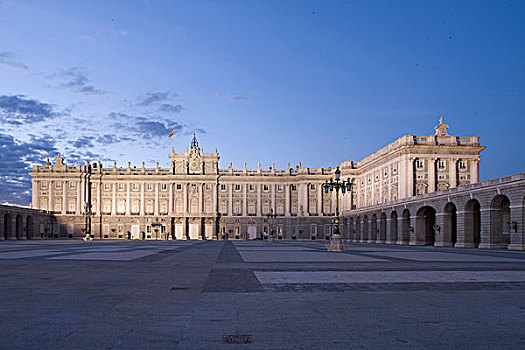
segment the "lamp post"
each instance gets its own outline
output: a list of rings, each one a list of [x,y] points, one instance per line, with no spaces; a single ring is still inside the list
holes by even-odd
[[[330,243],[327,246],[328,251],[343,251],[347,248],[342,239],[339,228],[340,223],[339,212],[339,189],[343,195],[347,192],[351,192],[352,183],[349,177],[347,180],[341,180],[340,177],[341,172],[338,166],[335,172],[335,180],[331,178],[323,185],[326,194],[335,190],[336,194],[336,207],[335,230],[333,234],[332,234]]]
[[[268,241],[269,241],[273,242],[274,240],[273,224],[273,220],[276,216],[273,211],[273,208],[270,208],[270,213],[267,214],[267,216],[270,221],[270,232]]]

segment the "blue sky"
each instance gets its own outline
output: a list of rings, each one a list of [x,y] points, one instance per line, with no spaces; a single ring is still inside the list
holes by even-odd
[[[463,136],[479,135],[486,150],[482,153],[481,180],[522,172],[525,167],[523,131],[525,104],[525,2],[521,1],[78,1],[0,1],[0,201],[27,205],[30,200],[29,165],[40,163],[62,151],[68,164],[100,160],[109,165],[116,160],[121,167],[128,163],[167,166],[171,147],[183,152],[195,131],[204,151],[219,150],[222,167],[232,166],[269,167],[273,161],[278,169],[301,162],[308,167],[333,166],[345,160],[359,160],[404,134],[430,135],[440,116],[444,116],[450,133]],[[167,136],[173,126],[176,134],[170,140]]]

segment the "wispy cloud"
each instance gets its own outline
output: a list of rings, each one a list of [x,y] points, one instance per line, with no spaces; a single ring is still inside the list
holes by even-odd
[[[226,93],[218,92],[216,94],[215,92],[215,97],[223,99],[222,98],[229,100],[227,101],[236,102],[245,102],[249,100],[247,97],[245,97],[238,95],[234,95]]]
[[[44,121],[61,115],[62,114],[55,111],[53,105],[47,104],[23,95],[0,95],[0,124],[6,124],[15,125],[28,124]]]
[[[28,66],[25,64],[17,60],[17,54],[16,56],[13,52],[5,51],[4,52],[0,52],[0,65],[8,66],[9,67],[23,70],[27,70]]]
[[[56,78],[60,79],[64,81],[64,83],[60,84],[59,87],[68,89],[72,91],[82,93],[88,95],[101,95],[107,92],[92,85],[91,82],[83,68],[79,67],[72,67],[68,69],[61,69],[56,73],[49,76],[51,78]]]

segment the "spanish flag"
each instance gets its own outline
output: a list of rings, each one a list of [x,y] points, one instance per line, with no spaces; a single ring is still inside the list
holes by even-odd
[[[174,132],[174,128],[173,127],[169,134],[169,137],[173,136]]]

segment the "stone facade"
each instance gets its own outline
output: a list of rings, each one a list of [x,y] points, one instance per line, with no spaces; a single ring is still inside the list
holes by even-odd
[[[274,231],[279,239],[325,239],[331,236],[336,208],[336,192],[324,193],[323,184],[333,176],[337,166],[341,168],[341,177],[352,182],[352,191],[340,197],[339,210],[345,213],[373,206],[382,205],[478,182],[480,152],[484,149],[476,135],[468,138],[448,135],[448,127],[441,119],[432,136],[405,135],[361,161],[345,161],[333,168],[307,168],[300,165],[277,170],[273,165],[268,169],[246,169],[246,163],[242,169],[219,168],[219,152],[206,153],[200,148],[195,137],[184,153],[170,152],[170,168],[156,168],[132,167],[129,162],[127,168],[104,168],[100,162],[86,165],[66,165],[60,153],[53,164],[35,165],[32,172],[32,207],[52,213],[59,223],[56,234],[62,237],[82,237],[85,226],[87,203],[91,197],[92,234],[96,238],[195,239],[219,239],[227,237],[234,239],[267,238],[270,231]]]

